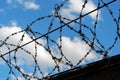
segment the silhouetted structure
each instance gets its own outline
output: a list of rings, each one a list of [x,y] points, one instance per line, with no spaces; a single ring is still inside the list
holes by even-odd
[[[51,79],[49,80],[120,80],[120,55],[116,55],[118,56],[115,56],[101,60],[87,65],[83,67],[80,67],[69,70],[55,75],[51,76]]]

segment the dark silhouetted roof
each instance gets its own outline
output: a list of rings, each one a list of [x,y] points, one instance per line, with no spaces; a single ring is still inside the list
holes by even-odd
[[[50,79],[48,80],[120,80],[120,55],[115,55],[117,56],[113,56],[99,61],[93,63],[87,64],[87,65],[83,67],[79,67],[63,72],[62,72],[58,74],[52,75]]]

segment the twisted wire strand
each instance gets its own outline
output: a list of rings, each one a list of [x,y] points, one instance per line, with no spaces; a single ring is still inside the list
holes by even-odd
[[[11,80],[11,75],[13,75],[14,76],[16,80],[19,80],[18,75],[18,74],[22,76],[25,80],[33,80],[31,79],[40,80],[45,80],[51,78],[49,77],[55,73],[59,73],[62,71],[61,66],[62,65],[66,66],[67,67],[74,68],[80,66],[81,66],[81,64],[93,50],[97,54],[99,54],[103,56],[103,58],[105,58],[109,56],[109,53],[115,46],[120,39],[120,8],[119,11],[118,16],[116,19],[115,17],[112,10],[109,6],[118,0],[111,0],[111,1],[106,3],[102,0],[98,0],[97,3],[97,8],[91,11],[84,14],[83,13],[83,12],[86,7],[88,3],[88,0],[84,0],[84,2],[80,11],[79,16],[72,20],[68,18],[64,17],[60,14],[60,11],[69,0],[64,0],[60,5],[56,4],[55,7],[54,13],[51,15],[40,17],[34,20],[29,24],[27,26],[25,29],[17,32],[13,33],[5,38],[5,40],[0,40],[0,46],[1,50],[4,46],[8,51],[4,53],[0,53],[0,58],[7,66],[9,70],[7,75],[6,80]],[[90,48],[85,54],[82,58],[80,58],[78,62],[76,64],[72,63],[67,56],[65,56],[63,49],[63,41],[62,36],[64,36],[64,29],[66,29],[66,28],[73,32],[77,34],[81,40],[87,44]],[[97,33],[97,29],[96,31],[99,21],[99,12],[101,8],[106,8],[114,22],[116,30],[116,35],[115,35],[113,43],[106,49],[105,47],[98,38]],[[44,73],[37,59],[37,58],[39,54],[38,49],[40,47],[42,47],[50,56],[54,63],[54,66],[50,69],[52,70],[48,72],[47,75],[44,75]],[[31,56],[34,62],[33,68],[33,72],[30,74],[23,71],[22,72],[23,67],[21,67],[18,63],[18,54],[19,50],[23,51],[26,54]],[[50,19],[50,21],[47,32],[44,34],[43,34],[40,32],[33,30],[32,31],[32,26],[36,24],[45,19]],[[98,12],[96,14],[95,20],[92,27],[88,26],[88,25],[83,23],[83,18],[94,12]],[[18,34],[22,34],[17,44],[11,43],[9,43],[10,38]],[[33,43],[34,43],[34,47],[33,45],[34,50],[34,54],[25,48],[25,46],[30,44]],[[52,47],[51,49],[51,44],[55,45],[58,53],[59,55],[59,57],[54,54]],[[53,38],[50,36],[56,32],[58,33],[58,41],[57,41]],[[88,35],[87,36],[83,29],[85,29],[90,32],[91,36],[92,34],[92,39],[90,39]],[[46,40],[46,45],[45,45],[38,41],[39,39],[43,39]],[[24,38],[25,40],[26,34],[28,38],[31,40],[23,44]],[[57,19],[58,21],[58,27],[54,28],[54,23]],[[79,29],[74,28],[73,23],[77,25],[79,25]],[[37,75],[38,73],[39,75],[39,76]]]

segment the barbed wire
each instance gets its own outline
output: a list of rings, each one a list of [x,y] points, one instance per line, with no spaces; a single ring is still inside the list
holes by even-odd
[[[50,76],[56,73],[59,73],[65,70],[60,66],[64,66],[68,69],[74,68],[80,66],[81,66],[82,63],[93,50],[95,53],[103,56],[103,58],[107,58],[109,55],[109,53],[115,46],[120,39],[120,9],[118,9],[118,13],[119,11],[117,18],[114,16],[112,8],[110,8],[110,4],[116,4],[113,2],[119,1],[117,0],[112,0],[109,2],[105,2],[102,0],[97,0],[97,8],[91,11],[84,14],[83,12],[86,7],[88,3],[88,0],[84,0],[83,2],[82,8],[80,11],[79,15],[74,19],[72,19],[62,16],[61,12],[60,12],[63,7],[70,1],[68,0],[64,0],[60,5],[56,4],[55,7],[54,13],[51,15],[46,16],[38,18],[33,21],[29,24],[27,26],[25,29],[18,32],[13,33],[7,37],[6,36],[5,40],[0,40],[0,49],[3,50],[2,48],[6,48],[7,50],[8,51],[4,53],[0,53],[0,59],[5,63],[9,70],[7,75],[6,80],[11,80],[11,76],[15,76],[13,77],[17,80],[21,80],[19,78],[19,76],[21,76],[26,80],[34,80],[32,79],[39,80],[46,80],[50,78]],[[80,57],[79,61],[75,63],[77,64],[72,63],[72,62],[65,54],[63,50],[63,37],[65,33],[64,34],[64,29],[68,29],[70,31],[75,33],[84,43],[90,47],[90,48],[85,54],[81,59]],[[101,9],[106,8],[109,13],[108,13],[111,17],[112,18],[115,25],[115,34],[113,42],[108,48],[105,48],[104,43],[103,45],[97,35],[97,29],[99,21],[99,13]],[[47,73],[47,75],[43,72],[39,62],[37,58],[40,53],[37,51],[39,51],[39,47],[42,47],[50,56],[54,64],[52,65],[54,65]],[[19,51],[25,52],[22,54],[26,54],[31,56],[33,60],[34,64],[32,67],[33,68],[33,72],[31,73],[27,73],[23,70],[23,66],[20,66],[18,63],[18,57]],[[33,28],[31,27],[37,23],[43,22],[41,21],[44,20],[47,19],[50,21],[48,28],[47,32],[45,33],[44,34],[39,31],[33,30]],[[96,12],[96,16],[93,25],[93,27],[87,25],[89,24],[83,24],[83,18],[93,13]],[[18,44],[13,43],[9,43],[9,41],[10,39],[18,34],[22,34],[20,40],[16,43]],[[34,53],[33,53],[26,48],[24,47],[32,43],[34,43],[34,46],[32,47],[34,51]],[[25,43],[24,42],[26,35],[31,40]],[[89,32],[90,32],[92,38],[89,37],[84,30],[85,29]],[[54,39],[52,35],[56,34],[58,40]],[[47,43],[45,44],[38,40],[42,39]],[[56,21],[56,19],[58,23],[56,26],[58,26],[54,28],[54,25]],[[51,47],[52,45],[56,46],[56,51]],[[73,26],[78,26],[78,28],[77,28]],[[47,67],[48,66],[49,68],[49,65],[45,66]],[[56,33],[57,31],[57,35]]]

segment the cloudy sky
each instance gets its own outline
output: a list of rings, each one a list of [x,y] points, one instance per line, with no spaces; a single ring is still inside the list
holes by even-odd
[[[0,45],[2,44],[2,40],[3,41],[10,35],[9,39],[5,42],[11,44],[18,45],[22,35],[24,34],[24,36],[23,41],[19,44],[22,45],[32,40],[30,36],[31,35],[26,32],[20,32],[12,36],[10,36],[11,34],[20,31],[24,30],[29,23],[36,19],[40,17],[49,15],[54,13],[54,9],[56,4],[60,4],[63,0],[0,0]],[[41,70],[45,76],[48,73],[54,68],[55,64],[55,63],[52,59],[51,55],[45,50],[45,48],[39,45],[34,42],[31,43],[23,47],[26,51],[30,52],[31,54],[26,53],[24,50],[20,49],[16,52],[17,56],[17,65],[21,67],[21,71],[30,75],[32,75],[35,63],[34,62],[35,53],[37,53],[37,57],[36,58],[37,62],[41,69]],[[75,33],[67,28],[63,28],[63,34],[61,38],[62,40],[62,51],[67,58],[69,60],[70,60],[73,65],[76,65],[80,59],[84,57],[87,52],[91,49],[84,41],[82,41],[78,34]],[[115,38],[116,34],[116,25],[113,20],[112,16],[110,15],[108,9],[106,8],[102,8],[104,9],[99,10],[98,15],[97,34],[97,36],[101,43],[102,43],[106,50],[111,46]],[[82,8],[83,3],[84,4],[83,0],[69,0],[59,11],[63,18],[64,17],[70,19],[76,19],[79,14]],[[47,33],[47,30],[52,19],[53,18],[46,19],[42,21],[39,21],[32,26],[31,29],[32,29],[43,34]],[[96,18],[97,11],[95,11],[82,19],[82,23],[87,25],[91,27],[91,30],[94,25]],[[0,80],[2,79],[6,79],[9,73],[9,68],[6,64],[2,58],[0,58]],[[89,63],[100,59],[102,57],[98,54],[96,54],[94,50],[92,50],[85,60],[81,63],[81,65]],[[85,8],[82,13],[83,15],[97,8],[97,0],[88,0],[88,3],[87,3]],[[119,6],[120,1],[118,0],[115,3],[110,5],[109,8],[114,12],[113,14],[115,19],[118,19],[120,4]],[[120,48],[120,42],[119,39],[113,49],[109,51],[109,55],[112,56],[118,54],[120,51],[119,46]],[[0,47],[0,54],[4,54],[11,50],[15,48],[15,46],[8,46],[4,45]],[[51,50],[53,55],[59,58],[60,57],[59,50],[58,50],[56,45],[52,43],[50,43]],[[57,32],[53,32],[50,36],[56,43],[60,44],[59,39],[59,31],[55,31]],[[45,38],[41,38],[36,41],[46,47],[47,43]],[[59,22],[58,20],[54,20],[54,22],[53,29],[60,26]],[[16,73],[19,80],[24,80],[23,76],[18,74],[17,70],[14,70],[15,69],[14,67],[13,69]],[[70,68],[63,65],[63,64],[59,64],[60,66],[61,71]],[[88,38],[91,39],[91,33],[86,30],[84,31]],[[11,80],[15,79],[15,75],[11,75],[9,80]],[[70,25],[77,29],[79,25],[73,24]],[[39,72],[40,71],[36,72],[35,76],[41,76]],[[14,53],[15,52],[11,53],[11,59],[13,59]],[[8,55],[7,55],[3,57],[8,60]],[[111,0],[107,0],[106,2],[113,1]],[[14,60],[11,60],[13,64],[14,64]],[[33,36],[34,39],[37,36]],[[99,5],[102,5],[102,1],[101,4]],[[97,42],[96,45],[98,44]],[[65,60],[64,58],[63,61]],[[33,80],[35,79],[30,79]]]

